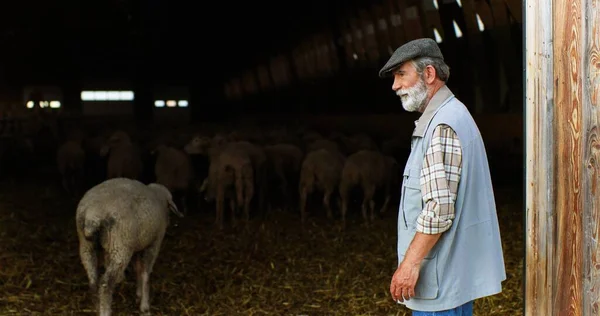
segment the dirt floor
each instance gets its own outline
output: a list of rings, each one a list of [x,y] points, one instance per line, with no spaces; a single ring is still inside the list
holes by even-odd
[[[213,229],[213,214],[190,214],[184,219],[173,218],[150,280],[152,315],[411,315],[404,307],[393,302],[389,294],[389,283],[396,264],[396,212],[386,212],[370,229],[362,226],[357,214],[352,215],[346,231],[340,231],[338,224],[328,221],[324,215],[315,211],[305,227],[299,224],[297,213],[272,212],[265,220],[252,219],[251,223],[219,232]],[[87,279],[79,258],[74,218],[76,201],[64,199],[55,184],[38,180],[36,184],[0,183],[0,315],[94,315],[92,301],[87,292]],[[502,294],[475,301],[475,315],[522,315],[523,214],[520,188],[496,191],[508,277]],[[128,273],[126,281],[118,286],[115,292],[113,310],[116,315],[136,315],[134,277]]]

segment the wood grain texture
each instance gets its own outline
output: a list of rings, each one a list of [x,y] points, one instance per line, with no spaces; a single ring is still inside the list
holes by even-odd
[[[526,154],[526,181],[525,185],[526,207],[526,249],[525,316],[552,315],[552,290],[554,286],[554,279],[553,275],[555,206],[554,201],[554,172],[555,168],[554,153],[554,103],[552,31],[552,0],[527,0],[526,15],[525,53],[526,59],[526,118],[525,130]]]
[[[556,261],[555,267],[556,283],[554,296],[554,315],[582,315],[582,300],[583,232],[582,221],[584,210],[582,199],[582,171],[583,167],[582,130],[583,105],[582,100],[582,54],[581,17],[583,0],[559,0],[554,2],[554,23],[553,28],[554,36],[554,68],[556,111],[556,151],[558,162],[556,166],[557,177],[556,188],[557,226]]]
[[[581,10],[583,18],[582,25],[582,65],[583,69],[582,82],[583,89],[582,102],[584,109],[583,115],[584,163],[583,205],[586,209],[583,220],[584,224],[583,282],[583,315],[600,315],[600,248],[598,242],[600,235],[600,128],[600,36],[600,0],[586,0],[583,4]]]

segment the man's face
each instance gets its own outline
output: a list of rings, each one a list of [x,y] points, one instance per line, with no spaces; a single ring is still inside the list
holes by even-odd
[[[422,77],[417,72],[413,64],[409,62],[404,62],[394,73],[394,80],[392,88],[401,99],[403,107],[406,111],[412,112],[419,111],[423,107],[427,97],[427,87]]]

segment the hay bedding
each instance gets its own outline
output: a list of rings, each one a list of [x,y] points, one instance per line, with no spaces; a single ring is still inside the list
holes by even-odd
[[[275,212],[265,221],[253,220],[248,226],[228,227],[222,232],[213,230],[212,215],[192,215],[170,227],[151,278],[151,306],[153,315],[410,315],[407,309],[392,302],[388,290],[396,262],[395,247],[396,214],[388,212],[370,229],[360,226],[357,215],[351,217],[347,230],[343,234],[323,216],[313,215],[303,231],[296,214]],[[3,184],[0,188],[0,315],[94,315],[87,289],[87,279],[78,257],[78,245],[73,218],[75,202],[61,198],[55,189],[44,189],[41,184],[29,187]],[[520,203],[504,202],[500,209],[508,278],[502,294],[476,301],[475,315],[522,315],[522,217]],[[115,289],[113,309],[115,315],[136,315],[134,275],[128,273],[126,281]]]

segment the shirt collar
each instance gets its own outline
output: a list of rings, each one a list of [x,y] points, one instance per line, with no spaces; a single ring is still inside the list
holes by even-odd
[[[454,96],[451,90],[445,85],[437,91],[427,105],[424,112],[415,123],[415,128],[413,132],[413,136],[423,137],[425,132],[426,128],[436,112],[448,99]]]

